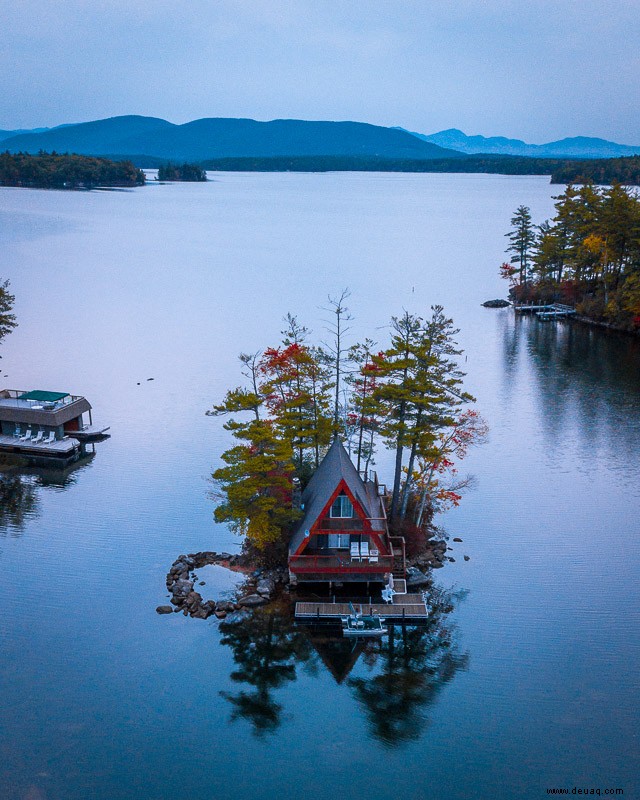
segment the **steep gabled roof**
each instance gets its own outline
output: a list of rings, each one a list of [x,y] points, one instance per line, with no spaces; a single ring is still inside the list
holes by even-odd
[[[289,547],[289,552],[295,552],[303,540],[306,533],[318,518],[339,484],[343,480],[368,517],[381,517],[380,499],[367,492],[367,487],[354,466],[339,438],[335,437],[327,453],[315,472],[303,493],[301,500],[304,506],[304,516],[293,535]]]

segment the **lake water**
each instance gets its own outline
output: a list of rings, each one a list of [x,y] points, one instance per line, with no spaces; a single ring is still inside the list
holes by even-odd
[[[529,204],[536,223],[551,215],[556,188],[536,176],[355,174],[218,174],[207,184],[152,185],[131,191],[77,193],[0,189],[0,277],[11,279],[20,327],[2,345],[3,386],[62,390],[88,396],[96,423],[111,425],[112,439],[97,445],[94,459],[69,475],[22,475],[0,499],[0,799],[5,800],[195,800],[284,797],[541,799],[549,788],[624,788],[626,797],[640,797],[639,687],[640,625],[640,349],[638,341],[571,324],[513,318],[513,311],[483,309],[480,302],[506,293],[497,275],[512,210]],[[452,544],[455,561],[436,573],[439,586],[455,595],[429,631],[362,652],[299,635],[284,616],[258,615],[244,627],[154,613],[165,600],[164,575],[178,554],[203,549],[238,550],[233,534],[213,521],[209,477],[228,441],[220,421],[203,413],[240,379],[236,355],[276,344],[283,315],[293,312],[321,339],[326,295],[350,287],[354,340],[368,335],[384,343],[389,316],[442,303],[459,326],[470,390],[491,427],[490,442],[472,452],[462,469],[476,474],[479,486],[439,522],[464,543]],[[230,577],[208,570],[206,592],[230,591]],[[380,478],[388,477],[389,455],[378,456]]]

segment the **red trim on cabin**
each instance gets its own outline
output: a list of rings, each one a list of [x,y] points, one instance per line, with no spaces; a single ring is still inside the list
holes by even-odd
[[[387,551],[387,547],[382,543],[380,533],[372,530],[371,523],[365,510],[351,491],[344,478],[341,479],[336,488],[318,516],[309,529],[310,535],[305,537],[293,555],[294,557],[302,554],[311,541],[312,536],[318,535],[317,531],[320,522],[326,518],[335,500],[343,491],[349,498],[358,517],[363,524],[363,531],[344,529],[339,532],[344,535],[365,535],[370,537],[374,540],[381,555],[391,555]]]

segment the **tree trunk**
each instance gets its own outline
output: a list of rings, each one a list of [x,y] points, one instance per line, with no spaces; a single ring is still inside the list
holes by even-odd
[[[400,403],[399,420],[399,429],[396,450],[395,468],[394,477],[394,482],[390,515],[392,521],[396,521],[399,499],[402,468],[402,464],[404,444],[403,445],[405,418],[406,413],[405,408],[405,400]]]

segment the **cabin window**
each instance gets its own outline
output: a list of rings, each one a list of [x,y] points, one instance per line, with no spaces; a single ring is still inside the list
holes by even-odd
[[[328,547],[332,549],[348,549],[350,546],[350,534],[327,534],[328,543]]]
[[[354,511],[353,506],[349,498],[344,494],[338,496],[332,505],[330,511],[330,518],[352,518],[354,515]]]

